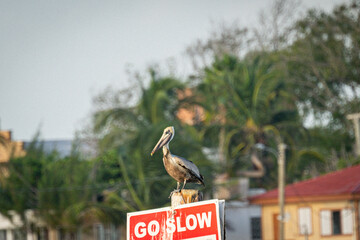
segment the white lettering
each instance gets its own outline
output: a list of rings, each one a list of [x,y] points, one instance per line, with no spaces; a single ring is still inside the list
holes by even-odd
[[[186,227],[183,227],[181,226],[180,217],[178,217],[176,218],[177,226],[177,231],[180,232],[186,231]]]
[[[134,229],[135,235],[137,238],[141,238],[145,236],[146,234],[146,228],[143,228],[147,226],[146,225],[144,222],[140,222],[136,224]],[[142,227],[140,230],[140,231],[139,233],[139,228]]]
[[[196,218],[194,215],[191,214],[187,216],[186,219],[186,226],[189,230],[193,230],[197,227],[197,223]],[[191,219],[193,223],[192,224],[191,226],[190,221]]]
[[[159,233],[160,229],[159,223],[155,220],[151,221],[148,225],[148,234],[151,236],[155,236]]]
[[[206,228],[210,228],[212,219],[211,220],[212,213],[210,210],[209,212],[197,213],[196,216],[192,214],[187,215],[185,221],[185,226],[181,226],[182,222],[180,217],[176,217],[176,224],[175,219],[171,218],[166,219],[166,233],[171,234],[177,230],[177,232],[183,232],[187,230],[193,231],[199,226],[200,229]],[[159,234],[160,230],[160,225],[158,221],[153,220],[148,223],[148,225],[143,222],[140,222],[135,225],[134,231],[136,238],[143,238],[148,234],[153,237]]]
[[[205,212],[204,213],[203,211],[202,216],[198,213],[196,215],[199,223],[199,227],[202,228],[204,228],[204,223],[206,223],[206,225],[208,228],[211,227],[211,211],[210,213],[209,211],[207,216]]]
[[[169,233],[170,234],[175,232],[176,228],[175,223],[174,225],[175,220],[171,218],[169,218],[166,220],[167,230],[166,228],[167,233]]]

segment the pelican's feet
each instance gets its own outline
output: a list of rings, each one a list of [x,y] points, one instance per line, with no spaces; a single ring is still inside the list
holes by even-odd
[[[176,189],[174,190],[170,193],[169,198],[171,198],[174,193],[182,192],[181,191],[181,189]]]

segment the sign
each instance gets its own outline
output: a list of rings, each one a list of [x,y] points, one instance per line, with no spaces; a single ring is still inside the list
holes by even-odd
[[[180,205],[173,209],[170,207],[130,213],[127,214],[127,240],[145,240],[149,239],[158,240],[165,240],[169,239],[176,240],[223,240],[221,233],[223,232],[222,227],[224,219],[223,217],[224,201],[214,200],[205,201],[181,205]],[[221,214],[219,209],[222,209]]]

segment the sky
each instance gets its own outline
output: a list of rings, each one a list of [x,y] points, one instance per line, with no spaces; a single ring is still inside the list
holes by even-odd
[[[124,88],[130,84],[126,72],[127,66],[140,71],[153,64],[164,64],[169,58],[184,60],[184,49],[197,39],[207,39],[214,23],[226,22],[230,23],[236,21],[245,26],[256,26],[259,12],[270,6],[270,0],[184,0],[180,1],[162,0],[109,0],[105,1],[85,0],[21,0],[17,1],[7,0],[0,0],[0,130],[12,130],[13,140],[30,141],[39,129],[43,140],[72,139],[76,131],[83,129],[90,118],[94,108],[92,99],[107,87],[118,89]],[[349,1],[341,0],[304,0],[301,4],[302,8],[316,7],[329,11],[334,5]]]

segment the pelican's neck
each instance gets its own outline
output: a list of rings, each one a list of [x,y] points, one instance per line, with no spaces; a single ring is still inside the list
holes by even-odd
[[[163,151],[164,156],[165,156],[170,153],[169,144],[168,142],[166,145],[164,145],[162,149]]]

